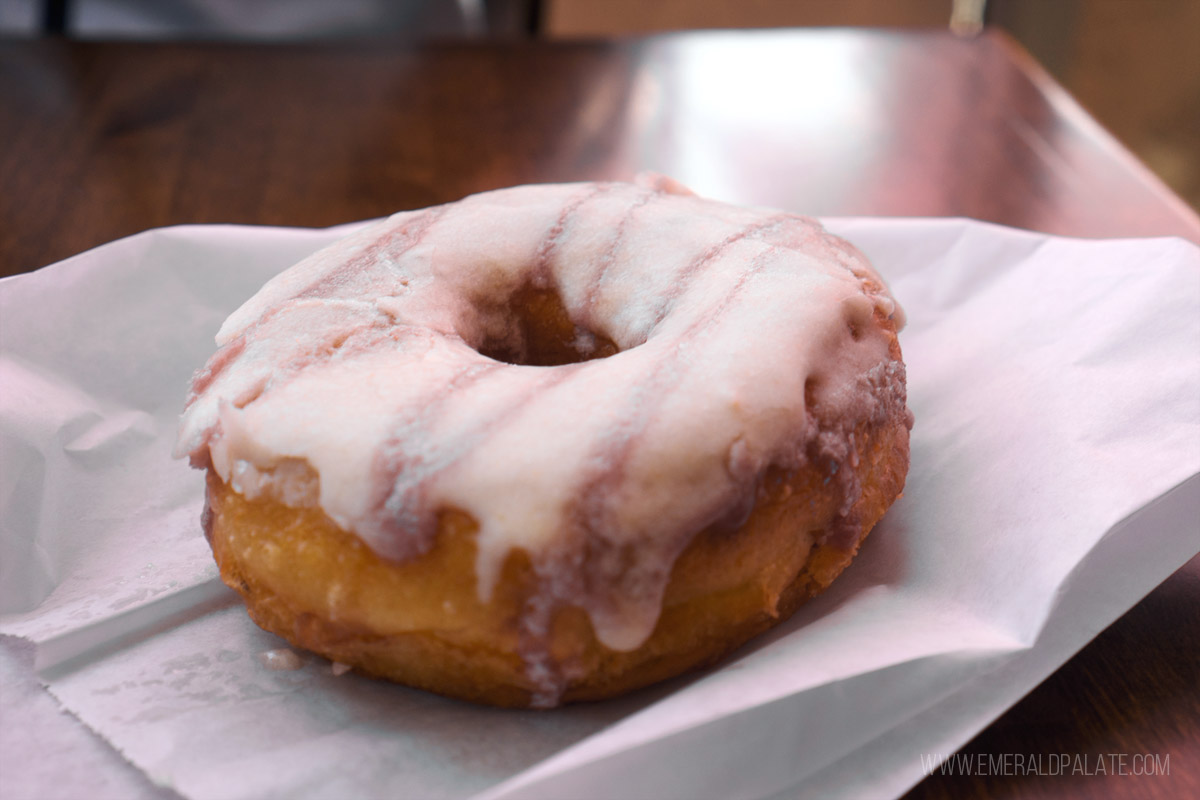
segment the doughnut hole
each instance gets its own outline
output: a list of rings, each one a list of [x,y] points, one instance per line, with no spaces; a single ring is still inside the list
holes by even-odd
[[[527,285],[513,294],[503,307],[487,310],[510,322],[503,335],[488,335],[476,349],[484,356],[509,364],[528,366],[557,366],[583,362],[616,354],[620,349],[608,337],[578,325],[570,317],[558,293],[551,289],[542,289]]]

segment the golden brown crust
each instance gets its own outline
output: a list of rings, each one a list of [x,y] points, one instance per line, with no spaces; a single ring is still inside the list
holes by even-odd
[[[208,470],[209,538],[224,581],[243,595],[254,622],[297,645],[370,674],[451,696],[502,706],[529,706],[538,692],[527,665],[522,616],[539,589],[528,555],[518,550],[510,553],[492,597],[485,603],[478,598],[475,576],[475,522],[457,510],[442,511],[434,548],[414,560],[399,563],[381,559],[352,534],[342,530],[319,509],[288,507],[269,499],[246,500]],[[816,462],[790,473],[774,470],[765,477],[749,519],[734,531],[713,526],[698,533],[673,567],[657,625],[649,639],[631,652],[614,652],[598,642],[586,613],[576,606],[555,609],[548,639],[539,644],[539,652],[549,652],[551,667],[568,680],[561,701],[604,699],[711,663],[754,636],[788,617],[802,602],[823,590],[849,563],[865,536],[902,490],[908,463],[908,427],[903,409],[879,424],[861,423],[854,432],[859,496],[847,514],[839,514],[840,494],[823,490],[829,476]],[[848,542],[829,534],[852,519]]]

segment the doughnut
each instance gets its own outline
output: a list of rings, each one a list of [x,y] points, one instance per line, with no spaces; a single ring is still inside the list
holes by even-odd
[[[855,248],[801,215],[704,200],[669,178],[649,175],[632,182],[520,185],[373,223],[279,274],[229,317],[217,335],[218,352],[194,376],[175,451],[207,474],[203,526],[224,581],[242,595],[253,621],[291,643],[364,673],[465,700],[501,706],[541,708],[613,696],[711,664],[790,615],[839,575],[905,485],[911,422],[898,334],[904,317],[879,276]]]

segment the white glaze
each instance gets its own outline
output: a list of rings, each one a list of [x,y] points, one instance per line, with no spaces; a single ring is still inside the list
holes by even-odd
[[[809,219],[776,211],[740,208],[694,197],[670,181],[629,184],[577,184],[520,187],[477,195],[448,206],[397,214],[318,253],[274,279],[229,318],[217,337],[222,349],[196,378],[176,448],[250,497],[266,492],[294,505],[310,504],[312,487],[295,464],[307,464],[319,477],[319,504],[328,515],[386,558],[407,558],[429,547],[438,508],[460,508],[479,522],[477,576],[480,595],[488,598],[506,554],[515,546],[528,550],[543,581],[546,607],[573,603],[588,611],[599,639],[613,649],[633,649],[650,635],[673,561],[698,530],[734,509],[770,464],[798,465],[818,434],[822,453],[845,454],[853,422],[871,415],[888,391],[903,403],[903,368],[888,355],[888,337],[869,321],[876,311],[900,321],[900,311],[862,255]],[[607,358],[558,367],[501,365],[475,351],[485,337],[503,335],[508,321],[490,310],[529,283],[558,291],[585,347],[597,333],[615,342],[622,352]],[[805,382],[815,377],[825,420],[849,419],[849,425],[819,423],[805,406]],[[544,635],[545,617],[530,616],[527,634]]]

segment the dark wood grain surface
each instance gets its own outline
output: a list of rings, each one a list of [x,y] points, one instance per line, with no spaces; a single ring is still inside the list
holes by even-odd
[[[1099,237],[1174,234],[1200,240],[1197,217],[998,35],[967,41],[946,35],[821,31],[691,35],[616,43],[278,46],[0,42],[0,271],[23,272],[145,228],[184,222],[228,222],[323,226],[458,198],[473,191],[532,181],[630,177],[641,168],[667,172],[708,195],[816,214],[974,217],[1054,233]]]
[[[324,226],[452,200],[471,192],[524,182],[629,177],[644,168],[668,173],[710,196],[820,215],[966,216],[1052,233],[1090,237],[1177,235],[1200,243],[1200,220],[1090,118],[1011,42],[997,33],[966,41],[940,33],[891,33],[830,30],[682,35],[618,42],[391,45],[385,43],[288,46],[38,42],[0,42],[0,275],[29,271],[113,239],[165,224],[221,222]],[[914,788],[910,797],[1200,797],[1200,562],[1191,561],[961,751],[974,754],[1035,753],[1168,756],[1170,775],[996,776],[985,779],[935,775]]]

